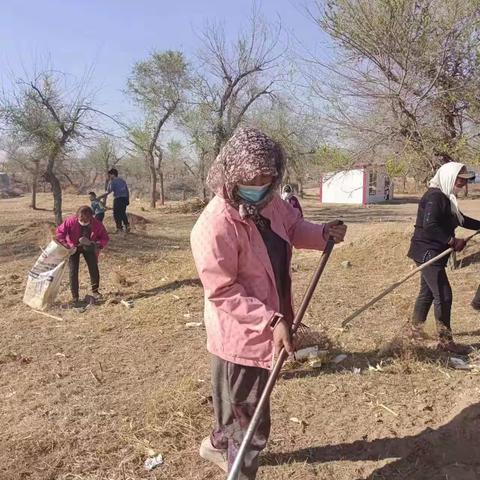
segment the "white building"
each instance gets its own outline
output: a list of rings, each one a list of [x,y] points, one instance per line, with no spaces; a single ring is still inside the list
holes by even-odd
[[[357,165],[348,170],[323,174],[320,180],[320,203],[352,204],[365,205],[367,204],[382,202],[393,198],[393,187],[383,165],[369,165],[365,164],[363,165]]]

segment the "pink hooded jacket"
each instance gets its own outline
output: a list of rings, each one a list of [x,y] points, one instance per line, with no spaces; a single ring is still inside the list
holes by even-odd
[[[242,220],[238,211],[219,196],[215,196],[201,214],[191,233],[191,243],[194,260],[205,292],[205,303],[204,316],[207,335],[207,350],[222,359],[241,365],[271,369],[273,356],[273,331],[270,324],[274,316],[279,310],[279,300],[272,266],[263,240],[252,220]],[[316,224],[304,220],[296,209],[275,194],[271,201],[262,209],[261,214],[270,220],[272,230],[292,246],[299,248],[323,250],[326,243],[323,237],[324,225]]]
[[[56,239],[62,244],[70,248],[77,247],[81,234],[81,227],[75,214],[74,216],[67,217],[63,223],[56,228]],[[90,225],[91,227],[91,231],[90,240],[91,240],[99,244],[100,248],[104,248],[109,242],[109,236],[102,222],[92,218]]]

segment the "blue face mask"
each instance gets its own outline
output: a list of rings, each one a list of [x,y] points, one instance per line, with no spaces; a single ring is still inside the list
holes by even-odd
[[[260,186],[250,186],[246,185],[238,184],[238,195],[243,199],[250,203],[257,203],[262,200],[270,187],[271,183]]]

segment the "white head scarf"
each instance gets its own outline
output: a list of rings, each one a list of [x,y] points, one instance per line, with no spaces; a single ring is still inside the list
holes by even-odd
[[[439,188],[442,192],[445,195],[449,198],[451,205],[452,213],[458,217],[459,225],[463,225],[463,217],[459,210],[456,196],[453,192],[456,179],[461,170],[464,166],[464,164],[457,162],[447,162],[439,168],[434,176],[429,182],[429,186],[433,188]]]

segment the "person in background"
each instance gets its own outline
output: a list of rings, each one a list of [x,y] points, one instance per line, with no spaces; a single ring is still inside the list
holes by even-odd
[[[299,210],[301,216],[303,217],[303,212],[300,203],[298,199],[294,194],[293,188],[288,184],[287,184],[283,187],[282,191],[282,195],[281,196],[283,200],[288,202],[293,207]]]
[[[480,230],[480,221],[468,217],[460,212],[456,196],[460,191],[474,175],[468,173],[466,168],[462,163],[450,162],[441,166],[429,183],[429,188],[420,201],[413,235],[408,255],[419,266],[451,247],[457,252],[462,251],[466,244],[465,239],[455,238],[455,230],[459,225],[467,229]],[[446,272],[448,255],[426,267],[421,273],[420,290],[415,303],[412,319],[411,334],[413,340],[423,338],[423,327],[433,302],[438,335],[438,349],[461,355],[470,353],[470,347],[455,343],[451,331],[452,290]]]
[[[83,255],[88,267],[90,278],[93,297],[98,300],[101,296],[99,290],[100,277],[98,265],[98,256],[100,251],[105,248],[109,241],[108,234],[102,222],[94,218],[92,209],[88,206],[83,206],[78,209],[76,214],[69,217],[60,225],[56,228],[56,237],[57,241],[72,250],[69,260],[69,271],[70,283],[73,305],[78,307],[79,303],[79,269],[80,255]]]
[[[108,171],[109,184],[106,192],[97,198],[100,200],[106,198],[111,193],[113,193],[114,200],[113,201],[113,214],[117,229],[117,233],[122,232],[124,226],[126,232],[130,233],[130,227],[128,217],[126,211],[127,207],[129,204],[129,191],[128,186],[125,180],[118,176],[118,169],[113,168]]]
[[[293,314],[290,268],[292,248],[322,250],[331,235],[336,243],[343,241],[347,227],[336,222],[317,224],[304,220],[297,209],[282,200],[277,193],[285,168],[285,158],[281,146],[257,129],[241,128],[236,131],[223,147],[208,174],[208,186],[216,194],[199,217],[191,233],[191,246],[196,267],[204,289],[205,299],[204,319],[207,333],[207,348],[211,355],[211,360],[215,425],[213,432],[201,442],[200,456],[226,471],[231,468],[253,413],[257,405],[273,365],[273,356],[284,347],[290,354],[293,349],[290,336]],[[255,479],[258,467],[259,452],[266,446],[270,430],[270,412],[266,407],[241,469],[240,480]]]
[[[103,221],[105,214],[105,208],[103,202],[97,198],[96,194],[92,191],[93,192],[89,192],[89,197],[91,204],[91,208],[93,212],[95,218],[101,222],[103,222]]]

